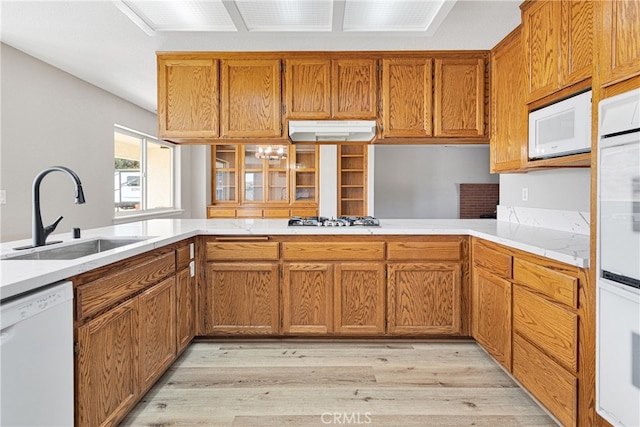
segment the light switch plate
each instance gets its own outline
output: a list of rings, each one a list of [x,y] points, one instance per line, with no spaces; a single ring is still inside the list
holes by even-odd
[[[6,190],[0,190],[0,204],[2,205],[6,204]]]
[[[189,245],[190,253],[190,259],[193,259],[194,257],[194,243],[190,243]]]
[[[196,262],[192,261],[189,263],[190,271],[190,276],[193,277],[195,276],[195,263]]]

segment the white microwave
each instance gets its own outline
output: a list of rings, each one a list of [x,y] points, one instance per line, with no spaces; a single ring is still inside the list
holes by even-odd
[[[592,106],[591,99],[592,92],[591,90],[579,94],[529,113],[529,137],[528,142],[530,159],[539,159],[564,156],[572,154],[589,152],[591,148],[591,110]]]

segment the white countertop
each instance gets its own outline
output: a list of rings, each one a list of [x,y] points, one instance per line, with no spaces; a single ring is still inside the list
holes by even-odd
[[[423,220],[381,219],[380,227],[288,227],[286,219],[247,220],[201,219],[174,220],[170,219],[156,219],[147,221],[83,230],[81,240],[72,239],[71,232],[49,236],[48,241],[61,240],[60,246],[76,241],[89,240],[99,237],[138,237],[147,239],[127,246],[72,260],[22,260],[0,259],[0,299],[5,299],[135,255],[198,235],[440,235],[471,235],[582,268],[589,266],[589,236],[487,219],[467,220],[427,219]],[[34,250],[13,251],[14,247],[31,244],[30,239],[0,244],[0,258],[5,258],[19,252],[23,254]]]

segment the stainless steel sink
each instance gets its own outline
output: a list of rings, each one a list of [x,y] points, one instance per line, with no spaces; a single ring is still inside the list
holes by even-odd
[[[56,246],[25,254],[13,256],[9,255],[4,259],[11,260],[69,260],[91,255],[147,240],[148,236],[144,238],[100,238],[66,245]]]

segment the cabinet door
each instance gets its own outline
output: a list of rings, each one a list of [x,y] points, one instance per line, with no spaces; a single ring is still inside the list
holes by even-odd
[[[405,137],[426,137],[432,135],[432,58],[422,59],[386,59],[382,61],[383,66],[382,77],[382,138]]]
[[[213,138],[219,135],[219,122],[218,61],[213,59],[192,59],[176,60],[160,58],[158,62],[158,114],[159,138]]]
[[[286,334],[325,335],[332,332],[333,321],[332,304],[333,292],[332,265],[325,263],[286,263],[284,267],[284,275],[282,295],[283,305],[282,316],[283,333]]]
[[[286,114],[289,119],[328,119],[331,114],[330,94],[331,88],[330,76],[331,72],[331,61],[327,59],[298,59],[285,61]]]
[[[445,262],[441,263],[388,263],[387,292],[387,309],[388,333],[399,335],[448,334],[453,335],[460,333],[461,317],[461,267],[459,263]]]
[[[332,89],[331,93],[332,99],[332,117],[338,119],[377,119],[377,93],[376,60],[337,59],[332,62]]]
[[[448,58],[435,60],[434,95],[434,136],[439,137],[481,137],[485,135],[484,112],[485,101],[484,64],[484,58]]]
[[[491,88],[491,103],[493,110],[491,116],[492,124],[490,144],[490,169],[492,173],[520,170],[527,153],[527,133],[526,118],[527,113],[524,99],[522,51],[520,29],[517,29],[492,51],[491,58],[492,81]]]
[[[205,289],[206,306],[204,330],[206,334],[271,335],[278,333],[279,316],[278,291],[278,266],[274,263],[223,263],[209,262],[207,265]]]
[[[593,64],[593,4],[594,0],[563,0],[561,4],[561,85],[568,86],[591,77]]]
[[[277,137],[281,137],[281,81],[280,60],[223,60],[221,64],[221,133],[223,138]]]
[[[474,268],[472,283],[472,311],[473,337],[508,370],[511,370],[511,283],[507,280],[498,277],[480,268]]]
[[[140,333],[139,338],[140,382],[142,390],[148,389],[173,361],[176,354],[176,326],[175,277],[171,277],[156,285],[139,295],[139,329]]]
[[[380,263],[340,263],[335,266],[334,316],[335,332],[340,335],[383,335],[385,331],[385,292],[384,265]]]
[[[522,14],[523,30],[523,45],[525,56],[526,93],[527,101],[533,101],[552,93],[558,89],[559,58],[560,36],[559,31],[561,7],[560,2],[552,0],[540,0],[529,4]]]
[[[176,335],[177,353],[185,348],[195,336],[195,277],[191,276],[190,267],[179,271],[176,275],[176,303],[177,311],[176,315],[177,319]]]
[[[595,2],[599,11],[597,21],[601,27],[602,38],[600,48],[601,84],[605,86],[640,74],[640,0],[628,0],[624,1],[601,1]]]
[[[77,426],[94,426],[115,425],[126,413],[135,402],[140,392],[138,376],[138,311],[137,298],[122,304],[78,328],[77,335],[79,350],[76,360],[76,374]]]

